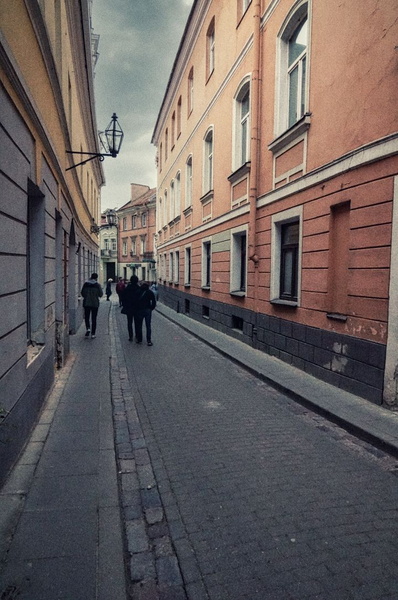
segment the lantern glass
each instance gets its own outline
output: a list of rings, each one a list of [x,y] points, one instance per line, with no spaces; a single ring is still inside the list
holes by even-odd
[[[120,150],[124,135],[124,134],[117,120],[116,113],[113,113],[112,119],[105,131],[106,144],[112,157],[116,157]]]

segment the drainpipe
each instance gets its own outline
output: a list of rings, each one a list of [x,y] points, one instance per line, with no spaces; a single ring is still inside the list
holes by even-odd
[[[254,263],[255,269],[254,294],[254,310],[258,313],[258,269],[259,259],[256,250],[256,203],[258,192],[258,175],[259,147],[260,113],[259,109],[260,93],[260,65],[261,59],[260,52],[261,38],[260,40],[261,20],[261,0],[255,0],[253,8],[254,29],[253,32],[253,65],[251,91],[251,131],[250,154],[251,163],[250,176],[250,191],[249,196],[250,210],[249,225],[248,258]]]

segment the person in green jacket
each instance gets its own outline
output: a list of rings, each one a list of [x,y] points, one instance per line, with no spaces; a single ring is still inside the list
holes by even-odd
[[[98,282],[98,273],[93,273],[90,278],[90,279],[85,282],[82,288],[81,293],[83,300],[84,314],[86,329],[85,337],[89,337],[91,331],[91,338],[95,338],[97,321],[97,317],[100,299],[103,295],[103,291],[101,286]],[[91,318],[91,328],[90,325],[90,316]]]

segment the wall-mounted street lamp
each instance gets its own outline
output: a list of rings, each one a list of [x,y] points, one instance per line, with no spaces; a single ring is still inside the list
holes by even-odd
[[[113,227],[117,225],[117,215],[115,211],[116,210],[110,209],[105,213],[106,219],[106,223],[104,223],[100,225],[98,225],[93,222],[93,223],[90,228],[91,233],[99,234],[100,230],[105,229],[109,227]]]
[[[99,133],[100,144],[104,151],[100,153],[83,152],[77,151],[66,151],[70,154],[78,154],[88,156],[90,157],[66,169],[66,171],[70,170],[86,163],[98,157],[101,162],[102,162],[106,156],[116,157],[120,150],[124,135],[119,123],[118,122],[116,113],[113,113],[111,121],[105,131]]]

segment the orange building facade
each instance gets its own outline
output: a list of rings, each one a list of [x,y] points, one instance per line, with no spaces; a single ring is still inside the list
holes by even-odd
[[[118,222],[118,275],[124,279],[129,280],[132,275],[137,275],[141,281],[156,282],[156,265],[154,255],[156,224],[156,189],[138,184],[131,184],[130,195],[130,201],[117,210]]]
[[[395,0],[386,0],[381,7],[375,0],[365,0],[358,5],[347,0],[318,3],[307,0],[236,0],[229,2],[195,0],[176,57],[153,134],[158,163],[157,234],[158,275],[162,300],[168,305],[334,385],[379,404],[397,404],[398,343],[397,256],[397,184],[398,146],[396,8]]]

